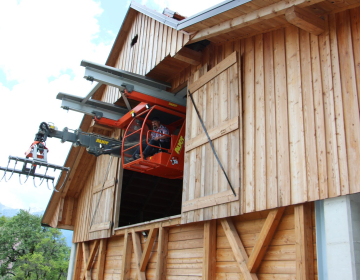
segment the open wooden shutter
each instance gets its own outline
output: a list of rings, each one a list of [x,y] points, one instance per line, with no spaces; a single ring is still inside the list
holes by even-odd
[[[112,224],[114,203],[114,197],[116,178],[117,165],[119,160],[117,158],[113,158],[107,177],[105,178],[106,172],[110,160],[110,156],[102,156],[97,158],[94,177],[92,193],[90,213],[90,221],[89,240],[104,238],[110,237]],[[105,181],[104,187],[103,187],[104,179]],[[102,194],[101,192],[102,186],[103,189]],[[92,225],[91,222],[92,218],[93,220]]]
[[[206,73],[207,65],[203,66],[190,78],[188,88],[192,94],[196,105],[207,130],[212,140],[218,156],[236,193],[235,197],[214,155],[190,98],[187,101],[185,150],[185,157],[182,206],[182,223],[187,223],[231,216],[239,214],[240,204],[239,198],[240,188],[240,127],[237,53],[234,52]]]

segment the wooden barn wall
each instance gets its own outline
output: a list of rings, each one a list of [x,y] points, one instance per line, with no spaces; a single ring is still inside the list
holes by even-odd
[[[151,250],[149,260],[144,274],[146,278],[137,277],[138,264],[134,252],[133,245],[130,243],[126,260],[130,262],[128,271],[123,267],[125,253],[124,242],[125,244],[124,233],[107,239],[106,255],[103,267],[103,278],[97,278],[98,269],[97,262],[101,251],[95,252],[95,257],[91,272],[91,279],[196,279],[248,279],[242,274],[220,220],[217,220],[214,230],[216,241],[216,248],[213,254],[216,260],[214,264],[215,278],[203,278],[206,266],[204,262],[206,258],[205,253],[206,233],[205,222],[169,227],[167,236],[163,240],[165,244],[164,274],[162,278],[156,277],[158,250],[158,234]],[[290,206],[286,208],[269,244],[256,273],[257,279],[263,280],[274,279],[284,280],[295,279],[317,279],[317,264],[315,230],[315,218],[314,203],[305,206],[310,210],[308,220],[312,243],[307,246],[309,255],[308,259],[308,267],[311,274],[306,278],[299,278],[304,276],[299,268],[305,263],[300,256],[301,242],[296,242],[302,226],[298,227],[297,216],[295,208],[300,206]],[[261,212],[246,214],[232,218],[232,222],[248,256],[252,254],[254,247],[265,224],[270,211],[266,210]],[[75,271],[75,279],[79,279],[84,271],[84,258],[82,254],[82,243],[79,243]],[[141,250],[145,249],[146,240],[139,231]],[[88,243],[90,251],[94,244],[94,240]],[[127,277],[123,276],[122,271],[128,272]],[[128,236],[128,242],[131,242],[131,232]]]
[[[141,13],[137,13],[131,26],[127,37],[119,54],[115,67],[123,70],[142,75],[145,75],[149,72],[167,56],[174,56],[189,40],[189,35],[181,31],[177,31],[174,29],[157,21],[156,20]],[[113,87],[107,86],[104,94],[106,102],[114,103],[119,97],[118,89]],[[138,35],[137,43],[131,47],[131,42],[136,35]]]
[[[252,37],[217,45],[212,44],[203,53],[203,65],[207,64],[209,70],[222,61],[235,50],[240,56],[239,71],[239,88],[242,117],[243,150],[240,156],[241,213],[246,213],[360,192],[360,120],[359,115],[360,79],[360,7],[326,17],[327,28],[323,34],[316,36],[292,26]],[[197,70],[190,66],[172,80],[173,87],[178,86],[182,80],[186,80]],[[216,213],[211,218],[217,218]]]

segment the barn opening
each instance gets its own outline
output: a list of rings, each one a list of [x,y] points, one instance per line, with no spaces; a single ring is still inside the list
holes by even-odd
[[[120,214],[118,227],[140,223],[157,219],[170,216],[181,214],[181,207],[182,189],[183,179],[168,179],[144,174],[129,170],[123,170],[123,176],[122,189],[120,207]]]

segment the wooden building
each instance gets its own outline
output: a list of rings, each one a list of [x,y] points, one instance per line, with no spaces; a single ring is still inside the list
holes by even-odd
[[[148,279],[318,279],[317,221],[315,222],[315,201],[352,194],[360,192],[360,124],[359,111],[360,87],[360,0],[293,0],[289,1],[269,0],[226,1],[190,18],[184,18],[175,13],[171,16],[158,13],[136,3],[131,4],[107,61],[107,65],[172,84],[168,94],[174,94],[187,88],[192,95],[230,181],[236,192],[234,196],[215,158],[189,98],[187,102],[184,174],[182,181],[154,177],[122,169],[120,161],[116,159],[109,163],[109,156],[93,157],[82,148],[71,148],[65,165],[71,167],[70,177],[61,192],[53,194],[43,218],[43,224],[74,231],[73,241],[77,246],[73,279]],[[85,116],[81,125],[81,130],[119,137],[122,132],[94,124],[89,116]],[[119,91],[116,87],[102,86],[93,98],[111,103],[119,103]],[[103,191],[102,183],[107,173],[107,177]]]

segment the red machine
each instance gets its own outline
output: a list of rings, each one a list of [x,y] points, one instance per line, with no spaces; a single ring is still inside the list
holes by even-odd
[[[124,168],[130,170],[160,177],[171,178],[171,179],[182,178],[183,174],[184,155],[185,125],[185,117],[186,107],[159,99],[134,91],[129,93],[125,90],[125,97],[134,100],[142,102],[117,121],[105,118],[95,118],[95,121],[99,124],[126,130],[122,142],[122,160]],[[153,146],[158,149],[158,152],[147,158],[143,158],[143,148],[144,144],[152,146],[149,142],[152,133],[151,120],[156,117],[160,119],[161,123],[168,128],[170,134],[166,136],[170,137],[170,149]],[[134,152],[140,147],[140,159],[132,160]],[[156,132],[158,135],[163,133]]]

